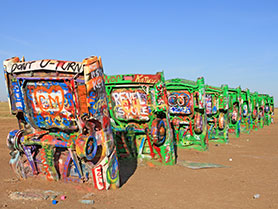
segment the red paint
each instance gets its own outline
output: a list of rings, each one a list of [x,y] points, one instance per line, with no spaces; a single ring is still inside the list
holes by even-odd
[[[41,152],[41,160],[44,170],[45,171],[47,180],[52,181],[53,179],[53,178],[49,170],[49,166],[46,161],[46,155],[45,150],[43,147],[40,152]]]
[[[149,145],[151,154],[150,154],[153,159],[155,155],[155,153],[153,151],[152,145],[150,139],[148,132],[146,133],[148,144]]]
[[[159,75],[149,75],[137,74],[135,75],[134,76],[134,77],[132,81],[134,82],[143,83],[157,83],[161,80],[161,76]]]
[[[104,190],[105,188],[105,184],[103,180],[102,171],[102,166],[100,165],[94,168],[92,168],[93,177],[95,188],[99,190]]]
[[[154,145],[154,148],[160,157],[160,161],[162,162],[162,158],[163,160],[161,153],[161,149],[158,147]]]

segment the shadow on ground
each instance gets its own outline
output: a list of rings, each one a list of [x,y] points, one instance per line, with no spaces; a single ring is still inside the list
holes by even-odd
[[[119,169],[120,183],[120,187],[122,187],[135,172],[135,171],[137,168],[137,159],[135,158],[130,158],[128,159],[119,159]]]

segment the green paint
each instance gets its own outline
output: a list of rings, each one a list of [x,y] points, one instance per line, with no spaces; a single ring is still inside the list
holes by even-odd
[[[259,114],[259,108],[258,93],[256,92],[250,94],[251,106],[251,119],[250,128],[253,130],[258,130]]]
[[[228,134],[229,128],[228,111],[229,103],[228,86],[223,84],[220,88],[207,85],[206,86],[206,108],[208,131],[208,139],[211,141],[219,143],[228,143]]]
[[[202,151],[207,150],[208,146],[207,141],[207,120],[205,112],[205,91],[204,78],[199,78],[196,82],[188,80],[182,79],[172,79],[166,81],[166,86],[168,93],[168,102],[170,115],[172,126],[174,129],[174,139],[178,147],[183,148],[193,148]]]
[[[272,125],[274,122],[274,109],[275,111],[274,104],[274,99],[272,95],[269,99],[270,107],[271,121]]]
[[[237,137],[241,136],[240,135],[240,131],[241,113],[241,88],[239,87],[235,89],[234,88],[230,88],[228,89],[229,97],[229,133],[233,134]]]
[[[273,98],[266,94],[259,94],[260,102],[261,100],[260,106],[261,104],[262,115],[264,115],[260,118],[262,118],[260,122],[261,122],[261,125],[267,125],[269,126],[272,122],[273,114],[272,116],[273,110],[272,112],[273,106]]]
[[[258,122],[259,126],[257,127],[261,128],[265,127],[263,126],[268,124],[264,123],[266,122],[265,117],[265,107],[266,99],[266,95],[260,94],[258,94],[259,111]]]
[[[164,74],[162,72],[152,75],[137,74],[115,75],[105,76],[105,83],[109,104],[109,110],[111,118],[114,137],[116,140],[116,145],[118,157],[121,158],[158,159],[164,164],[169,165],[175,164],[175,158],[174,145],[167,102],[167,94],[165,86]]]
[[[251,100],[250,93],[249,89],[246,89],[241,91],[241,116],[242,114],[240,126],[241,130],[241,132],[248,133],[250,133],[251,128],[250,124],[251,126]]]

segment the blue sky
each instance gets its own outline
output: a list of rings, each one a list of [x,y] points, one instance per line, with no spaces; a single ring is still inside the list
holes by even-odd
[[[163,70],[167,79],[179,77],[194,80],[203,75],[207,84],[218,86],[222,84],[227,84],[232,87],[240,86],[261,93],[267,93],[274,96],[276,107],[278,104],[278,1],[235,0],[165,1],[119,1],[61,1],[20,0],[22,1],[1,1],[0,26],[0,61],[13,56],[25,57],[26,61],[40,59],[55,59],[77,61],[81,61],[86,57],[93,55],[102,56],[105,74],[152,73]],[[7,99],[3,73],[0,73],[0,100]]]

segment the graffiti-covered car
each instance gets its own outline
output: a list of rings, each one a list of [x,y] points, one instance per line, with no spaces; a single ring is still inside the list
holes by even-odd
[[[259,94],[259,99],[261,107],[263,110],[264,125],[271,125],[269,124],[273,123],[274,110],[274,106],[273,95],[272,97],[267,94]]]
[[[241,136],[240,135],[240,131],[241,113],[241,88],[239,87],[237,88],[230,88],[228,89],[229,97],[229,133],[233,134],[237,137]]]
[[[274,99],[272,95],[269,99],[270,109],[271,121],[272,125],[274,122],[274,109],[275,111],[274,104]]]
[[[250,128],[253,130],[258,130],[259,114],[259,110],[258,93],[256,92],[250,94],[251,107],[250,112],[251,110],[251,121]]]
[[[265,124],[265,106],[266,100],[265,95],[261,94],[258,94],[258,99],[259,109],[258,122],[259,126],[257,127],[262,128],[263,128]]]
[[[197,82],[183,79],[172,79],[166,81],[166,86],[168,94],[168,102],[171,121],[173,128],[175,141],[178,147],[185,148],[193,148],[202,151],[207,149],[207,123],[205,111],[205,92],[204,79],[200,77]]]
[[[242,114],[241,121],[240,125],[241,127],[241,132],[250,133],[251,117],[251,102],[250,93],[249,89],[246,89],[241,91],[241,116]]]
[[[264,95],[265,103],[265,109],[264,107],[265,117],[264,116],[265,123],[266,125],[270,125],[272,120],[272,108],[273,104],[271,104],[271,97],[267,94]]]
[[[220,88],[207,85],[205,90],[206,94],[206,111],[207,117],[208,133],[208,137],[209,141],[212,141],[222,143],[228,143],[228,132],[229,128],[228,113],[229,101],[228,90],[228,86],[226,85],[221,86]]]
[[[113,131],[116,142],[117,151],[119,158],[123,159],[127,158],[150,159],[156,159],[167,165],[171,165],[175,163],[174,143],[173,142],[168,110],[167,99],[167,94],[165,86],[164,77],[163,73],[159,73],[155,74],[138,74],[116,75],[107,75],[105,78],[105,84],[108,98]]]
[[[61,179],[65,181],[80,182],[88,182],[93,184],[97,189],[101,190],[118,187],[119,183],[119,176],[118,163],[113,138],[109,115],[101,60],[94,56],[83,60],[83,62],[73,62],[47,59],[27,62],[16,57],[11,58],[4,61],[4,70],[8,93],[11,112],[18,119],[19,129],[10,132],[7,139],[7,144],[10,150],[11,157],[10,164],[18,176],[22,178],[26,178],[30,176],[43,176],[50,180],[57,180]]]

